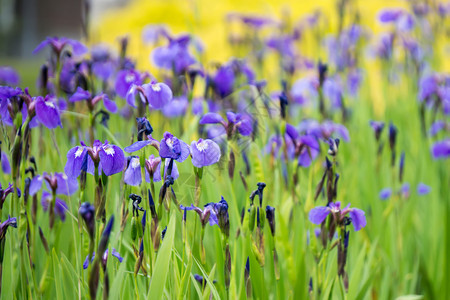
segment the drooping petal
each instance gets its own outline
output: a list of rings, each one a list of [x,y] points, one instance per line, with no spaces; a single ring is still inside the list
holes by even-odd
[[[330,213],[330,209],[327,207],[323,206],[319,206],[314,208],[309,212],[309,220],[314,224],[318,225],[322,223]]]
[[[56,197],[55,204],[55,211],[57,215],[58,215],[63,222],[65,221],[66,213],[66,212],[68,209],[68,207],[65,201],[61,199],[57,198]]]
[[[99,153],[100,159],[100,163],[102,167],[103,172],[108,176],[118,173],[122,171],[126,160],[122,149],[116,145],[112,145],[106,144],[101,149]]]
[[[118,112],[117,111],[117,105],[114,101],[110,100],[107,94],[103,94],[102,100],[103,98],[103,103],[106,109],[111,112],[114,113]]]
[[[192,163],[195,167],[199,168],[217,163],[220,159],[221,155],[220,147],[213,141],[208,139],[204,140],[200,139],[198,142],[194,141],[191,144]]]
[[[137,151],[150,144],[151,144],[152,141],[150,140],[146,140],[142,141],[138,141],[129,146],[124,148],[124,151],[128,153],[131,153]]]
[[[115,90],[118,95],[123,98],[126,98],[127,94],[127,93],[132,85],[140,85],[141,83],[140,76],[138,72],[134,70],[122,70],[117,73],[117,75],[115,83]]]
[[[120,253],[117,251],[116,250],[114,247],[111,252],[112,256],[116,257],[119,261],[121,264],[123,260],[123,257],[121,257]]]
[[[41,189],[43,180],[43,177],[39,175],[36,175],[31,181],[29,188],[29,193],[32,197],[33,196]]]
[[[35,107],[36,115],[39,121],[48,128],[51,129],[55,128],[58,126],[62,127],[59,111],[54,102],[49,98],[44,99],[43,97],[37,97]]]
[[[85,90],[80,87],[78,87],[74,94],[69,98],[69,101],[72,102],[76,102],[90,99],[92,96],[90,92]]]
[[[83,264],[83,269],[87,269],[89,265],[89,253],[86,257],[86,258]]]
[[[171,101],[173,96],[172,91],[169,86],[163,83],[153,83],[155,84],[149,83],[151,84],[145,84],[142,86],[144,89],[146,93],[150,106],[155,109],[160,109],[164,107],[167,103]]]
[[[11,172],[11,167],[7,156],[6,153],[2,152],[1,155],[1,168],[2,172],[6,174],[10,174]]]
[[[67,195],[71,195],[77,191],[78,189],[78,182],[75,178],[71,178],[69,177],[65,174],[61,173],[55,173],[55,176],[57,180],[57,188],[56,193],[59,194]]]
[[[88,52],[88,48],[85,45],[78,41],[73,39],[67,39],[67,44],[72,46],[73,54],[76,56],[80,56]]]
[[[42,207],[45,212],[49,209],[49,205],[51,201],[52,196],[49,192],[44,190],[42,193],[41,202]]]
[[[64,170],[66,175],[70,178],[76,178],[80,175],[83,164],[84,159],[87,154],[87,149],[82,146],[78,146],[73,148],[67,153],[67,161]],[[89,160],[90,156],[88,159]]]
[[[200,119],[199,124],[214,124],[219,123],[223,124],[224,123],[224,119],[219,114],[210,112],[208,113],[207,113]]]
[[[141,167],[140,162],[138,157],[133,157],[131,159],[127,169],[126,170],[124,176],[124,182],[129,185],[135,186],[139,186],[141,184],[142,180],[141,171]]]
[[[351,219],[354,227],[355,231],[358,231],[367,225],[366,220],[364,211],[363,211],[360,209],[356,208],[352,208],[349,213]]]

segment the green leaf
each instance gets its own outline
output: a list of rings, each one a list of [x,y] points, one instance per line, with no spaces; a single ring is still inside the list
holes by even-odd
[[[173,243],[174,243],[175,227],[175,214],[172,214],[169,223],[164,240],[160,249],[156,260],[155,267],[153,272],[149,291],[147,295],[148,298],[157,299],[162,299],[164,290],[166,283],[169,267],[169,262],[171,258]]]

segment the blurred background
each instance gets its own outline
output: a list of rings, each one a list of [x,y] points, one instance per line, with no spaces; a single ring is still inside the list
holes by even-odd
[[[153,70],[149,55],[151,48],[142,42],[142,32],[147,24],[166,24],[168,29],[174,34],[189,32],[197,38],[203,50],[202,62],[224,62],[230,57],[237,54],[230,51],[230,40],[237,31],[226,21],[230,11],[253,15],[258,15],[294,24],[300,20],[320,14],[321,23],[320,32],[322,38],[337,32],[339,19],[338,15],[340,0],[313,0],[291,1],[263,0],[223,0],[217,1],[195,0],[68,0],[0,0],[0,65],[9,65],[17,69],[21,74],[23,83],[35,82],[40,63],[46,54],[44,50],[37,56],[32,54],[33,49],[47,36],[64,36],[81,40],[88,45],[107,43],[118,52],[120,37],[128,37],[128,53],[138,61],[137,68],[141,70]],[[387,0],[344,0],[352,3],[353,11],[347,11],[344,19],[347,24],[358,23],[369,29],[373,35],[387,29],[376,20],[380,9],[388,7],[409,8],[425,1]],[[326,58],[326,53],[317,53],[317,45],[308,42],[308,38],[303,38],[300,51],[305,55],[314,59]],[[436,51],[445,52],[444,57],[450,53],[448,38]],[[444,60],[441,66],[443,72],[450,70],[450,60]],[[24,74],[21,70],[32,65],[37,74],[28,72]]]

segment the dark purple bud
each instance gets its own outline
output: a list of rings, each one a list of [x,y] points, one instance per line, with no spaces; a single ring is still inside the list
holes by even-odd
[[[91,239],[94,239],[95,229],[95,207],[91,204],[89,202],[85,202],[80,206],[79,211],[79,213],[85,222],[86,225]]]
[[[112,215],[103,232],[100,240],[98,249],[98,253],[103,253],[106,251],[107,247],[107,246],[112,229],[114,222],[114,215]]]
[[[157,214],[156,212],[155,205],[152,194],[151,193],[150,189],[148,189],[149,205],[151,211],[151,215],[153,219],[157,218]]]
[[[374,131],[375,137],[378,142],[380,139],[381,134],[384,128],[384,122],[372,121],[370,121],[370,125]]]
[[[275,208],[270,206],[266,206],[266,217],[268,221],[272,235],[273,237],[275,234]]]
[[[161,238],[163,241],[167,230],[167,226],[162,230],[161,234]]]
[[[391,165],[393,166],[395,165],[396,151],[395,153],[396,138],[398,130],[397,129],[393,123],[391,122],[389,126],[389,143],[391,151]]]
[[[323,64],[320,60],[318,64],[319,83],[322,86],[325,80],[327,73],[328,68],[327,64]]]
[[[144,117],[140,118],[136,118],[137,124],[137,131],[138,129],[137,137],[138,141],[142,141],[143,139],[143,134],[144,134],[148,136],[149,135],[153,132],[153,129],[149,121]]]
[[[288,104],[288,99],[285,93],[286,92],[282,92],[279,96],[280,107],[281,111],[281,117],[284,119],[286,119],[286,108]]]
[[[144,210],[144,212],[143,216],[141,220],[142,230],[143,233],[145,233],[146,221],[146,210]]]
[[[400,160],[399,171],[399,181],[402,182],[403,182],[404,166],[405,154],[404,150],[401,154]]]
[[[39,233],[40,239],[46,252],[49,253],[49,249],[47,241],[42,230],[40,226],[39,227]]]

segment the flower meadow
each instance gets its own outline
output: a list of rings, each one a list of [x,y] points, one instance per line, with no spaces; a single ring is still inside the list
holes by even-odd
[[[111,44],[95,43],[87,37],[77,40],[61,36],[47,37],[32,52],[42,58],[40,70],[20,70],[37,74],[34,82],[24,82],[18,71],[9,66],[0,66],[1,167],[0,180],[0,290],[2,299],[248,299],[449,299],[450,135],[450,69],[445,69],[449,58],[450,2],[428,1],[408,1],[406,6],[381,8],[371,22],[383,29],[376,31],[361,21],[354,1],[339,1],[332,12],[317,10],[293,20],[287,13],[281,18],[230,11],[222,21],[230,29],[225,38],[228,57],[223,63],[205,59],[208,43],[192,32],[174,32],[168,24],[153,23],[139,27],[147,61],[130,53],[131,37],[120,36]],[[337,19],[337,26],[328,29],[329,12]]]

